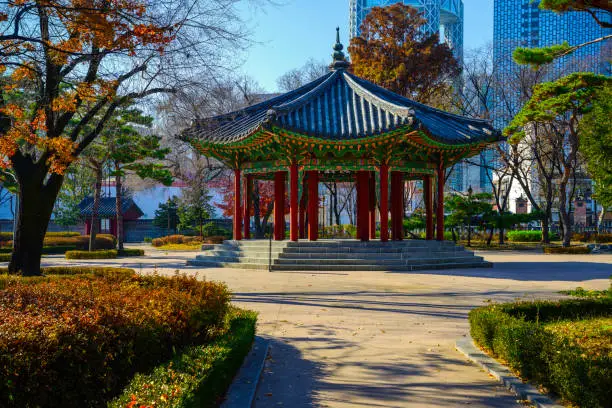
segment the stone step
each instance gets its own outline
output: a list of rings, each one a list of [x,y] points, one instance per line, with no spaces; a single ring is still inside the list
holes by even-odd
[[[333,265],[364,266],[374,266],[378,265],[393,266],[432,264],[438,264],[451,263],[464,264],[477,262],[481,262],[483,258],[471,256],[473,257],[453,258],[417,258],[406,260],[393,260],[389,259],[385,260],[367,259],[334,259],[330,258],[326,259],[288,259],[282,258],[275,261],[273,265],[293,265],[297,266],[306,265],[318,265],[322,266]]]
[[[207,251],[202,255],[211,256],[226,256],[241,257],[262,258],[267,258],[271,255],[268,251],[239,251],[217,250],[210,250],[212,251]],[[271,253],[273,259],[279,257],[283,252],[274,249]]]
[[[239,256],[215,256],[199,255],[194,259],[198,260],[211,261],[227,262],[240,263],[255,263],[268,264],[270,259],[261,257],[262,258],[258,258]],[[272,258],[272,262],[274,262],[275,258]]]
[[[188,261],[188,265],[204,267],[231,267],[243,269],[268,269],[270,262],[274,270],[282,270],[373,271],[406,271],[430,269],[489,267],[489,263],[460,246],[456,246],[450,241],[443,242],[419,240],[394,241],[385,243],[378,241],[362,242],[355,240],[322,240],[314,242],[306,241],[297,242],[260,240],[230,241],[207,247],[206,251],[192,260]]]
[[[188,260],[186,265],[193,266],[203,267],[218,268],[228,268],[245,269],[249,269],[268,270],[268,264],[253,264],[245,263],[227,262],[223,262],[212,260],[201,260],[195,259],[193,260]]]
[[[230,246],[238,248],[266,247],[267,248],[271,246],[274,248],[279,248],[279,249],[287,247],[290,241],[277,241],[271,240],[273,241],[265,240],[241,240],[243,241],[226,240],[221,245]]]
[[[272,271],[328,271],[332,272],[337,271],[371,271],[402,272],[428,270],[441,270],[450,269],[473,268],[489,268],[493,265],[488,262],[475,262],[471,263],[450,263],[430,264],[408,265],[399,266],[389,265],[311,265],[307,264],[298,266],[294,265],[286,265],[278,264],[272,265]]]
[[[419,247],[456,247],[452,241],[437,241],[415,240],[393,241],[385,242],[377,241],[371,241],[365,242],[354,240],[320,240],[318,241],[309,241],[287,242],[287,247],[291,248],[292,247],[367,247],[376,248],[380,247],[389,248],[401,247],[403,248],[416,246]]]
[[[339,253],[333,252],[327,253],[315,252],[301,253],[303,252],[290,253],[286,252],[279,255],[278,259],[300,259],[304,260],[315,259],[344,259],[367,260],[408,260],[418,258],[446,259],[449,258],[464,258],[474,259],[474,254],[470,252],[460,251],[456,252],[446,252],[442,253],[432,252],[420,252],[376,253]]]
[[[447,248],[438,248],[416,247],[411,248],[401,247],[389,248],[347,247],[288,247],[282,252],[286,254],[297,253],[341,253],[364,254],[377,254],[408,253],[450,253],[465,252],[464,248],[457,248],[453,247]]]

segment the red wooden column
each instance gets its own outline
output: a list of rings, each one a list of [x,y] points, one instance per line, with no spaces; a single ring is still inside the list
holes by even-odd
[[[402,182],[402,173],[395,171],[391,172],[391,239],[398,241],[402,239],[402,213],[404,205],[404,198],[401,190]]]
[[[434,231],[433,220],[432,180],[432,176],[426,175],[423,179],[423,188],[424,200],[426,216],[426,240],[432,240]]]
[[[369,239],[376,239],[376,186],[376,177],[375,172],[370,172],[369,177]]]
[[[405,212],[404,203],[405,182],[402,173],[398,171],[398,195],[399,193],[398,202],[398,214],[397,218],[398,238],[400,241],[404,239],[403,221]]]
[[[369,241],[370,237],[369,232],[370,224],[369,220],[370,206],[369,202],[370,196],[370,190],[369,186],[370,182],[370,173],[366,171],[358,171],[356,176],[357,180],[357,222],[358,238],[362,241]]]
[[[298,167],[296,163],[290,165],[290,241],[298,241],[299,234],[298,215],[300,211],[298,200]]]
[[[250,218],[252,199],[253,180],[253,176],[249,174],[246,176],[245,185],[244,210],[244,215],[243,224],[244,234],[243,232],[244,239],[250,239]]]
[[[241,211],[241,173],[240,169],[234,169],[234,203],[233,226],[233,234],[234,240],[242,240],[241,229],[242,214]]]
[[[277,171],[274,175],[274,239],[278,241],[284,240],[285,236],[285,179],[286,181],[285,172]]]
[[[388,229],[388,186],[388,165],[384,164],[380,166],[380,223],[381,227],[380,238],[382,242],[387,242],[389,238]]]
[[[436,219],[437,225],[436,238],[439,242],[444,240],[444,197],[445,175],[445,171],[444,166],[442,160],[441,160],[438,167],[437,199],[437,208]]]
[[[308,239],[315,242],[318,238],[318,213],[319,207],[318,186],[319,176],[317,171],[309,171],[308,178]]]

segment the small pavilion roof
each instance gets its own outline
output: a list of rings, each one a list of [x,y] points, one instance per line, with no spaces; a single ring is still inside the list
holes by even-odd
[[[116,197],[101,197],[99,205],[98,214],[101,218],[112,217],[116,217]],[[134,218],[138,218],[145,214],[131,198],[123,198],[121,202],[121,210],[124,215],[128,214]],[[83,199],[78,205],[81,215],[85,217],[92,217],[94,198],[90,196]]]
[[[364,138],[384,134],[408,126],[426,131],[429,137],[440,143],[448,145],[465,145],[499,141],[501,136],[488,121],[469,118],[443,111],[414,101],[394,93],[348,72],[350,64],[345,58],[337,29],[336,42],[329,73],[295,90],[234,112],[198,121],[183,133],[183,138],[218,144],[232,144],[237,143],[263,130],[275,127],[308,136],[328,140],[347,140]]]

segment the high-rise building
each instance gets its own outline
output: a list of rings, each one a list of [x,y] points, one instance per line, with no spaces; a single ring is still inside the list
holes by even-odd
[[[508,84],[512,91],[513,86],[520,87],[519,78],[524,77],[521,67],[512,60],[513,51],[518,47],[536,48],[560,44],[566,41],[572,46],[588,42],[612,33],[612,29],[607,29],[600,26],[589,12],[574,11],[561,14],[539,8],[539,0],[494,0],[494,41],[493,59],[497,72],[499,82]],[[592,72],[608,75],[612,73],[610,62],[612,51],[612,41],[595,43],[580,48],[568,55],[557,59],[546,68],[544,80],[553,81],[572,72]],[[501,94],[496,96],[497,100],[495,105],[499,111],[495,112],[495,126],[500,129],[506,126],[513,115],[519,111],[524,100],[518,91],[506,92],[502,98]],[[518,212],[526,202],[522,188],[515,182],[510,187],[509,204],[510,210]],[[531,159],[526,158],[524,172],[531,175],[527,182],[531,186],[532,194],[537,195],[539,183]],[[612,23],[612,13],[593,9],[599,20]],[[586,180],[580,179],[577,184],[590,184]]]
[[[427,21],[425,28],[425,32],[431,34],[436,33],[440,34],[440,38],[447,42],[452,49],[456,57],[461,60],[463,55],[463,14],[464,8],[462,0],[403,0],[404,4],[412,6],[420,10]],[[363,20],[373,7],[377,6],[382,7],[394,4],[402,0],[350,0],[350,19],[349,24],[351,38],[360,35],[360,27]]]
[[[551,11],[539,9],[539,0],[495,0],[494,7],[494,59],[495,65],[501,75],[511,75],[518,67],[512,59],[512,53],[516,47],[528,47],[532,48],[549,46],[567,41],[571,45],[578,45],[601,37],[612,32],[612,29],[606,29],[600,26],[588,12],[569,12],[562,14],[558,14]],[[610,56],[612,41],[595,43],[581,48],[569,55],[555,60],[548,73],[549,79],[553,80],[571,72],[584,71],[595,72],[603,74],[610,74]],[[600,20],[612,23],[612,13],[601,11],[594,11]]]

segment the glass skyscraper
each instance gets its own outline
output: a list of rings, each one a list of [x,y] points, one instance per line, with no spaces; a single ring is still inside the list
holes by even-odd
[[[577,45],[603,36],[610,33],[612,29],[607,29],[600,27],[590,14],[586,12],[570,12],[559,14],[546,10],[539,10],[539,1],[525,0],[495,0],[494,7],[494,61],[500,75],[511,75],[518,67],[512,60],[513,50],[517,47],[543,47],[562,43],[566,41],[571,45]],[[581,71],[595,72],[602,74],[611,74],[609,61],[612,49],[610,41],[596,43],[579,49],[573,53],[554,62],[548,74],[550,81],[572,72]],[[602,11],[598,11],[598,18],[603,21],[612,22],[612,14]]]
[[[436,33],[440,34],[440,38],[447,42],[452,49],[456,57],[461,60],[463,55],[463,13],[464,9],[462,0],[403,0],[404,4],[412,6],[422,11],[423,15],[427,20],[427,24],[425,28],[425,33]],[[397,3],[402,0],[350,0],[350,20],[349,24],[351,37],[359,36],[360,31],[360,27],[363,20],[370,11],[372,7],[380,6],[382,7]]]

